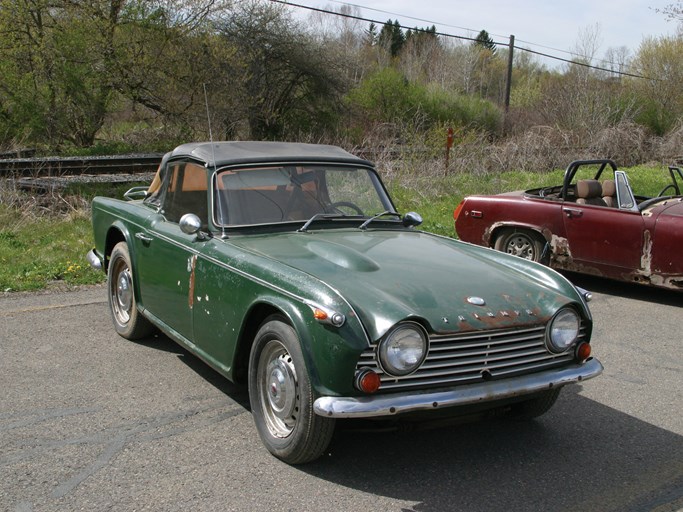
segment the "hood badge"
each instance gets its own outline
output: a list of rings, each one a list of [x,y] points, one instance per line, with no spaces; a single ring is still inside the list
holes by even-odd
[[[471,304],[474,305],[478,306],[482,306],[486,305],[486,301],[483,298],[474,296],[466,297],[466,301]]]

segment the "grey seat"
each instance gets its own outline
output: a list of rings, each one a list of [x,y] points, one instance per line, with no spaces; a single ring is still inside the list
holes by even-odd
[[[602,181],[602,198],[605,202],[608,207],[617,207],[616,196],[616,185],[614,180],[610,179]]]
[[[583,180],[577,180],[576,189],[577,198],[576,203],[580,204],[600,206],[607,206],[607,204],[602,197],[603,195],[601,182],[593,179],[585,179]]]

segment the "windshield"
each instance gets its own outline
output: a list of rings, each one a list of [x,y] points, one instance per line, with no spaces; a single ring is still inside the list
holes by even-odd
[[[237,169],[227,168],[218,171],[214,181],[214,223],[218,226],[237,226],[305,221],[317,214],[326,214],[338,216],[369,217],[388,210],[395,211],[375,172],[367,168],[313,164],[309,165],[292,165]]]

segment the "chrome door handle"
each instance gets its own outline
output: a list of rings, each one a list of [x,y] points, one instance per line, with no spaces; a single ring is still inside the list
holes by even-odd
[[[140,232],[135,234],[135,237],[143,242],[143,243],[148,244],[153,240],[153,238],[144,234]]]
[[[583,215],[583,211],[578,209],[568,208],[564,208],[563,210],[567,216],[568,217],[570,218],[575,217],[580,217]]]

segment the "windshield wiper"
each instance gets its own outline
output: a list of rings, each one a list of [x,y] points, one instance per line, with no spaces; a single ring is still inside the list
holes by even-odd
[[[303,226],[296,231],[299,232],[306,232],[308,228],[314,221],[322,219],[344,218],[349,216],[342,214],[334,214],[318,213],[314,215],[308,220],[307,220]]]
[[[401,218],[401,215],[399,213],[387,210],[373,216],[368,219],[362,223],[359,227],[359,229],[364,230],[365,230],[370,223],[375,220],[379,218],[387,215],[391,215],[396,217]]]

